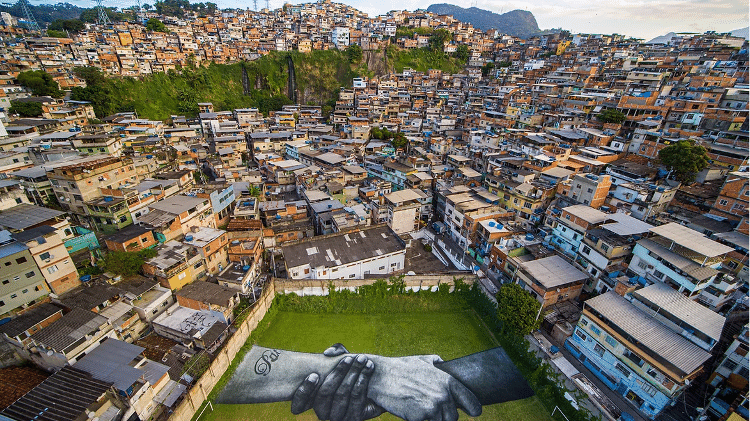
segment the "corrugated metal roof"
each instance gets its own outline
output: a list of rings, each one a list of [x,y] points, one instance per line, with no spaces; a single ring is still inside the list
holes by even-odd
[[[587,279],[588,275],[570,264],[564,259],[558,255],[548,257],[523,263],[521,265],[529,275],[541,283],[544,287],[549,289],[570,283]]]
[[[647,301],[660,307],[659,312],[663,313],[665,311],[690,325],[692,327],[717,341],[720,339],[726,318],[683,295],[665,284],[661,283],[656,283],[647,287],[639,289],[633,293],[633,296],[640,301]]]
[[[713,257],[728,253],[734,250],[734,249],[712,240],[708,238],[701,233],[676,223],[669,223],[651,229],[650,231],[656,234],[666,238],[681,246],[696,252],[704,256]]]
[[[48,220],[66,214],[63,212],[29,204],[21,204],[0,212],[0,226],[16,230],[21,230],[39,224]]]
[[[110,384],[93,378],[87,373],[69,366],[66,366],[33,389],[10,406],[2,411],[2,414],[14,420],[57,421],[72,421],[86,417],[85,410],[99,399],[109,388]]]
[[[702,266],[694,261],[671,251],[657,243],[651,240],[646,239],[638,240],[638,244],[655,253],[661,258],[696,279],[702,281],[711,277],[717,274],[717,270],[708,266]]]
[[[700,367],[709,358],[710,354],[655,319],[613,291],[610,291],[586,301],[585,306],[590,307],[630,336],[643,351],[652,353],[671,364],[685,375],[690,374]]]
[[[62,317],[40,331],[30,336],[34,341],[48,347],[61,352],[80,339],[93,332],[108,321],[105,317],[90,311],[78,308],[74,308]]]
[[[95,348],[72,366],[75,368],[84,371],[92,375],[95,379],[114,384],[118,390],[126,391],[144,374],[141,370],[131,367],[129,364],[145,350],[145,348],[114,339],[110,338]]]

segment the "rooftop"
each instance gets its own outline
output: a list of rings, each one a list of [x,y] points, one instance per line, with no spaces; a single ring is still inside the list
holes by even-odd
[[[640,289],[632,293],[634,298],[647,304],[652,304],[658,307],[655,311],[663,313],[665,311],[692,327],[718,342],[720,339],[726,319],[722,316],[685,296],[664,283],[657,283]]]
[[[231,300],[238,294],[237,290],[224,287],[220,285],[208,282],[196,281],[186,285],[174,294],[204,303],[208,303],[225,307],[229,307]]]
[[[281,246],[287,263],[287,267],[291,268],[307,264],[313,267],[333,267],[368,259],[404,250],[404,246],[395,234],[386,226],[378,226],[373,228],[323,237],[315,237],[307,241]]]
[[[576,282],[588,279],[588,275],[573,266],[564,259],[558,255],[547,257],[522,263],[521,265],[529,275],[535,279],[546,288],[550,289]]]
[[[671,241],[681,246],[707,257],[716,257],[733,251],[734,249],[712,240],[700,233],[677,223],[670,223],[656,227],[651,228],[650,231]]]
[[[644,312],[613,291],[608,292],[585,301],[585,307],[589,307],[627,335],[630,342],[648,354],[674,367],[684,376],[689,374],[700,368],[710,356],[710,354]]]
[[[66,214],[63,212],[48,208],[29,204],[21,204],[5,210],[0,211],[0,227],[4,227],[8,229],[17,230],[22,230],[58,217]]]
[[[33,334],[31,337],[34,341],[47,347],[63,353],[69,347],[81,339],[94,332],[107,322],[107,318],[91,311],[78,308],[74,308],[62,317],[40,331]]]

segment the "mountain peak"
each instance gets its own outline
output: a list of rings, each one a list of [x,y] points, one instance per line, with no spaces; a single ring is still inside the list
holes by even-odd
[[[526,38],[535,33],[540,32],[538,25],[534,16],[531,12],[523,10],[513,10],[502,14],[498,14],[493,12],[475,7],[465,8],[449,4],[442,3],[430,5],[426,11],[442,15],[451,15],[460,21],[472,24],[476,28],[485,31],[491,29],[495,29],[501,32],[522,38]]]

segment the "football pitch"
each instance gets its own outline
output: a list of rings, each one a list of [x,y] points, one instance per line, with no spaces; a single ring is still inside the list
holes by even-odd
[[[258,344],[267,347],[303,352],[320,353],[334,343],[342,342],[351,353],[369,353],[395,357],[400,356],[424,354],[437,354],[446,361],[498,346],[472,310],[458,310],[450,312],[383,313],[379,314],[317,314],[280,311],[271,322],[270,326],[258,340]],[[290,401],[281,403],[244,405],[213,405],[213,411],[207,410],[198,421],[226,421],[281,420],[316,421],[317,417],[312,410],[296,416],[290,413]],[[549,413],[535,396],[528,399],[484,406],[481,417],[472,418],[459,410],[462,420],[552,421]],[[375,419],[385,421],[401,419],[386,413]]]

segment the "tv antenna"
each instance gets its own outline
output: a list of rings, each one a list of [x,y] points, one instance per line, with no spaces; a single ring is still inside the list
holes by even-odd
[[[28,29],[33,32],[36,32],[42,35],[42,31],[30,10],[28,0],[19,0],[18,3],[20,4],[22,11],[27,22]]]
[[[97,23],[100,25],[105,25],[111,23],[109,19],[105,9],[103,5],[103,0],[96,0],[97,6],[98,16]]]

